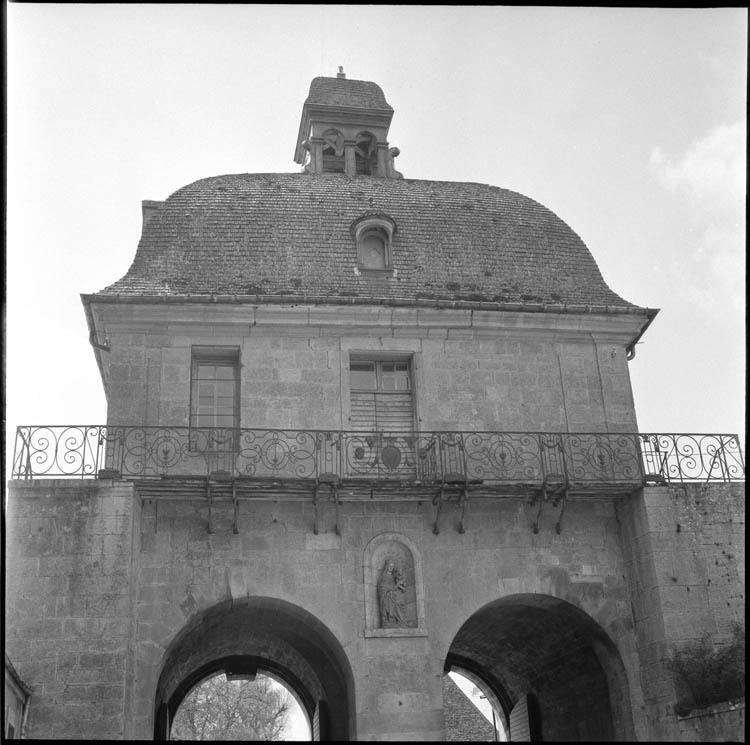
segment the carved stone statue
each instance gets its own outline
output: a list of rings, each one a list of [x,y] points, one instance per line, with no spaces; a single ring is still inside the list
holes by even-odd
[[[388,558],[385,562],[377,587],[377,591],[381,624],[381,628],[402,627],[407,625],[404,615],[405,607],[405,580],[402,570],[393,559]]]
[[[315,171],[313,160],[311,143],[307,140],[302,142],[302,147],[306,152],[302,169],[302,173],[307,174],[313,174]]]
[[[403,179],[403,174],[395,169],[395,159],[400,153],[399,148],[395,147],[390,147],[388,153],[388,168],[390,172],[390,177],[396,179]]]

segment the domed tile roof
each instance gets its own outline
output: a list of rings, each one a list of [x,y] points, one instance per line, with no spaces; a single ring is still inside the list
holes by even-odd
[[[348,176],[341,174],[239,174],[206,178],[181,188],[161,204],[145,226],[133,264],[124,277],[97,295],[187,296],[192,295],[278,296],[328,302],[381,302],[410,304],[419,300],[467,301],[493,304],[605,306],[636,309],[608,288],[589,250],[577,234],[550,210],[529,198],[509,190],[483,184]],[[391,247],[392,273],[359,271],[353,224],[369,213],[389,217],[394,226]]]
[[[312,80],[308,96],[304,105],[318,104],[328,106],[342,106],[347,107],[375,109],[393,112],[392,108],[386,101],[385,96],[381,88],[374,82],[342,78],[317,77]]]

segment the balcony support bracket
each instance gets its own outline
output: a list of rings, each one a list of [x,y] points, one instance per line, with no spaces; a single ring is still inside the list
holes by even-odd
[[[458,526],[458,532],[461,534],[465,533],[464,521],[466,509],[469,497],[468,490],[468,485],[464,485],[464,486],[459,502],[461,506],[461,513]]]
[[[445,498],[444,493],[445,486],[443,483],[440,488],[431,501],[436,507],[435,519],[433,527],[433,534],[438,535],[439,533],[439,519],[442,506]]]
[[[313,494],[313,531],[314,535],[318,535],[318,496],[319,482],[316,478]]]
[[[213,500],[211,489],[210,478],[206,477],[206,492],[208,503],[208,534],[213,534],[212,517],[212,498]]]
[[[458,527],[458,532],[463,534],[464,530],[463,521],[465,512],[466,502],[468,499],[468,486],[464,485],[463,491],[461,495],[452,494],[447,490],[452,486],[444,481],[432,500],[432,504],[436,506],[435,520],[433,527],[433,534],[438,535],[440,531],[439,524],[440,515],[442,510],[443,504],[453,499],[462,507],[461,515]]]
[[[330,486],[330,495],[329,499],[333,500],[335,507],[335,533],[337,536],[341,536],[340,527],[340,513],[339,509],[340,501],[338,497],[338,490],[336,484],[332,483]]]
[[[539,525],[542,509],[545,502],[551,501],[553,507],[557,507],[558,503],[562,501],[562,507],[555,526],[556,533],[560,535],[566,497],[567,498],[570,486],[567,477],[553,477],[547,476],[542,483],[539,493],[535,495],[532,501],[532,506],[538,499],[539,504],[536,516],[532,524],[532,530],[534,534],[538,534],[539,530]]]
[[[561,533],[562,525],[562,520],[568,495],[569,485],[566,483],[561,492],[559,496],[559,502],[561,503],[561,507],[559,515],[555,527],[556,532],[558,535]],[[556,505],[557,500],[553,500],[553,505]]]
[[[232,526],[233,534],[238,534],[238,520],[239,502],[237,496],[236,483],[234,478],[232,478],[231,483],[232,492],[233,512],[233,519]]]

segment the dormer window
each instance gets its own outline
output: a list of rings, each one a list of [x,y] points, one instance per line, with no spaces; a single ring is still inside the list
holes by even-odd
[[[355,236],[357,247],[357,265],[360,270],[367,271],[392,271],[391,252],[392,237],[395,229],[395,223],[391,218],[385,215],[366,215],[355,222],[352,226],[352,230]]]

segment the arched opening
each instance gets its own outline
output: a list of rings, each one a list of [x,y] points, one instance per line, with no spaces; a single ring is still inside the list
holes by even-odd
[[[446,741],[483,741],[487,742],[508,741],[508,735],[504,712],[497,695],[490,684],[478,674],[454,664],[443,677],[443,709],[445,720],[445,729]]]
[[[211,676],[222,673],[233,679],[252,678],[260,672],[281,681],[296,697],[311,725],[313,739],[347,740],[355,738],[353,675],[347,658],[341,646],[327,627],[305,610],[287,602],[269,598],[253,597],[239,601],[227,601],[195,615],[166,650],[155,698],[155,739],[168,739],[172,723],[182,702],[195,686]]]
[[[170,725],[170,740],[281,740],[310,741],[312,732],[310,724],[297,692],[279,676],[258,669],[251,661],[217,661],[222,669],[212,672],[197,683],[182,700]],[[241,668],[248,672],[236,672]]]
[[[355,157],[355,169],[357,175],[377,175],[377,140],[373,134],[366,131],[358,133],[355,138],[355,145],[354,149]]]
[[[605,741],[634,739],[628,687],[623,664],[617,649],[601,627],[588,615],[571,604],[550,596],[526,594],[512,596],[495,601],[481,608],[466,621],[455,636],[446,659],[445,671],[464,670],[484,682],[502,712],[510,740]]]
[[[340,130],[332,129],[327,129],[322,136],[323,141],[322,156],[322,171],[325,173],[345,173],[344,137]]]

